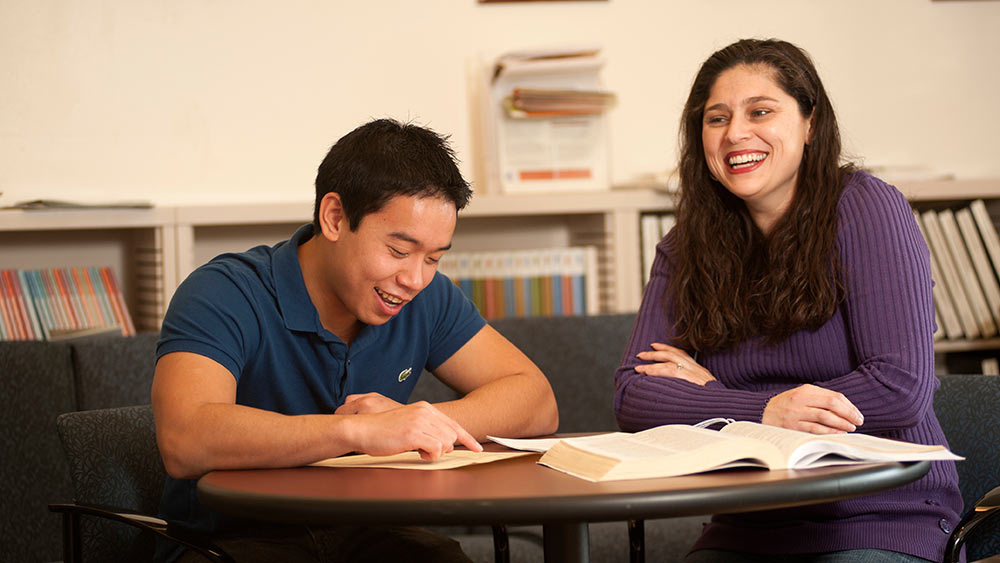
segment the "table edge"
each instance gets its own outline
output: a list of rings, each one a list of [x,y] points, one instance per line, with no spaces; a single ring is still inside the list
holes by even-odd
[[[404,500],[346,499],[336,501],[338,517],[329,513],[330,499],[311,499],[307,497],[268,495],[231,491],[200,480],[197,487],[198,498],[206,507],[228,514],[260,513],[262,500],[266,498],[267,510],[256,518],[270,522],[328,524],[438,525],[506,523],[514,525],[585,521],[592,522],[663,518],[715,513],[731,513],[758,510],[782,508],[840,500],[896,487],[919,479],[930,470],[930,461],[900,463],[894,462],[853,466],[856,470],[842,474],[835,480],[825,480],[820,473],[816,478],[800,477],[793,488],[783,481],[743,484],[701,489],[596,494],[567,497],[482,499],[478,501],[427,499]],[[740,498],[739,506],[735,505],[733,498]]]

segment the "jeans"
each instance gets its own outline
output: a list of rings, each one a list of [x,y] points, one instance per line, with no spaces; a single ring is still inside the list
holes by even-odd
[[[788,554],[784,555],[766,554],[757,554],[707,549],[697,551],[690,554],[684,559],[685,563],[931,563],[927,560],[919,557],[891,551],[874,549],[856,549],[814,554]]]
[[[448,537],[415,527],[359,527],[355,526],[315,527],[274,525],[232,535],[213,538],[215,544],[239,563],[378,563],[398,561],[471,563],[456,541]],[[202,563],[207,561],[195,552],[187,551],[178,559],[178,563]]]

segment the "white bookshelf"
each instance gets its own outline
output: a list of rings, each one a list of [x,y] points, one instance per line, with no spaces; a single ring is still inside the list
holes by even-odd
[[[984,199],[991,210],[995,223],[1000,213],[1000,178],[984,178],[980,179],[909,181],[900,181],[894,183],[916,209],[934,209],[951,206],[956,203],[965,204],[976,199]],[[935,350],[939,357],[940,364],[944,355],[994,351],[1000,349],[1000,338],[979,338],[954,340],[943,339],[935,342]],[[975,272],[968,272],[969,276],[974,276]]]
[[[672,208],[672,198],[667,194],[651,190],[609,190],[551,194],[475,195],[467,208],[460,212],[452,248],[460,251],[483,250],[527,249],[563,246],[593,245],[598,247],[599,265],[600,308],[602,312],[637,311],[641,295],[641,262],[639,256],[639,216],[642,212],[663,210]],[[176,245],[176,278],[181,280],[196,267],[221,252],[244,250],[256,244],[270,244],[288,238],[299,225],[312,220],[312,202],[290,202],[277,204],[256,204],[177,207],[175,211]]]
[[[177,284],[172,268],[164,267],[164,259],[173,253],[175,211],[171,208],[148,209],[96,209],[0,210],[0,268],[36,269],[62,267],[111,266],[122,285],[125,298],[138,330],[158,330],[168,294]]]
[[[287,238],[298,226],[312,219],[312,201],[182,206],[147,209],[108,209],[36,211],[0,210],[0,268],[33,268],[93,265],[111,265],[121,278],[130,308],[144,330],[154,329],[175,288],[193,269],[219,253],[244,250],[258,244],[270,244]],[[459,216],[453,248],[460,251],[522,249],[583,245],[597,245],[599,257],[600,312],[627,312],[637,310],[641,300],[642,282],[640,215],[672,210],[672,195],[649,189],[612,190],[508,195],[476,194]],[[1000,178],[996,179],[902,182],[895,185],[916,204],[981,198],[1000,203]],[[939,343],[942,350],[991,349],[1000,348],[995,340]],[[137,274],[136,257],[158,261],[160,270],[153,280]]]
[[[983,178],[979,179],[947,180],[914,181],[898,182],[894,184],[909,201],[916,203],[934,201],[986,199],[987,200],[1000,198],[1000,178]]]

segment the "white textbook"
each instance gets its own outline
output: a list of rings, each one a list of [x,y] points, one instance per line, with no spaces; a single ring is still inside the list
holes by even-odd
[[[963,459],[942,446],[909,443],[857,433],[824,435],[813,434],[745,421],[729,423],[719,431],[685,425],[665,425],[632,434],[621,432],[563,439],[523,440],[491,439],[510,448],[545,452],[538,463],[590,481],[603,481],[676,476],[737,467],[756,467],[770,469],[802,469],[827,466],[878,462]]]

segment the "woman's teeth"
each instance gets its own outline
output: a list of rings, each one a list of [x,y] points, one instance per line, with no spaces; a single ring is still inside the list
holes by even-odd
[[[767,153],[751,153],[747,154],[743,154],[734,156],[729,158],[728,163],[731,168],[736,169],[745,168],[753,165],[763,160],[767,157]]]

